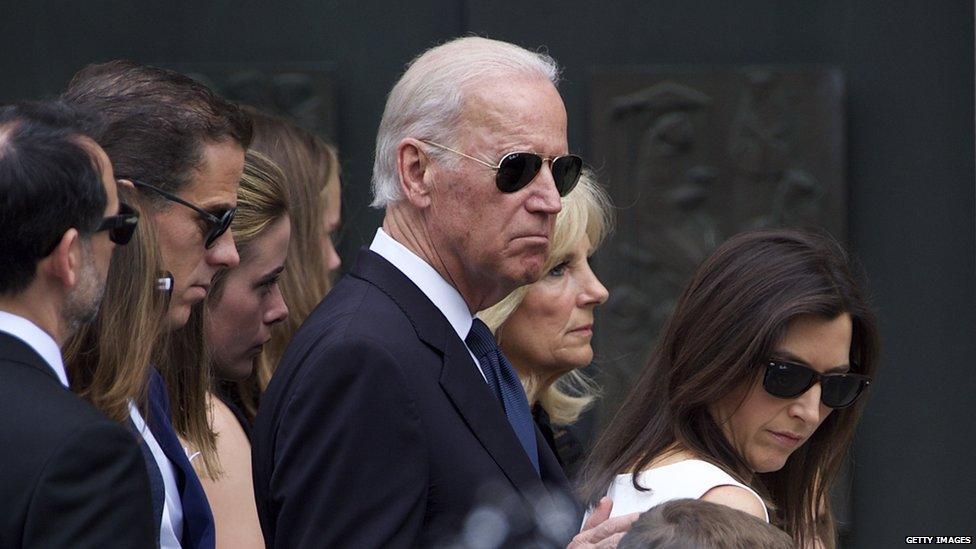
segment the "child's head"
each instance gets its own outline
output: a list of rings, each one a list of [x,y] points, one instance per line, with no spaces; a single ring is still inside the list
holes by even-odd
[[[651,549],[656,548],[679,549],[733,549],[744,548],[767,549],[790,549],[794,546],[791,537],[784,532],[757,518],[741,511],[722,505],[694,499],[679,499],[658,505],[642,514],[619,543],[618,549]]]

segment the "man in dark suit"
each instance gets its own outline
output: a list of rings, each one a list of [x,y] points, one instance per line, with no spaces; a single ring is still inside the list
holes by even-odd
[[[253,460],[256,499],[268,547],[423,547],[464,535],[465,518],[483,502],[503,501],[523,516],[544,515],[558,525],[545,541],[564,544],[580,524],[561,468],[533,423],[521,384],[475,313],[498,302],[512,290],[540,278],[561,196],[576,183],[582,160],[568,154],[566,112],[555,86],[559,69],[551,58],[503,42],[465,37],[430,50],[414,60],[390,94],[379,130],[374,169],[374,206],[387,208],[383,226],[352,269],[308,318],[288,348],[262,401],[254,429]],[[520,526],[508,524],[500,535],[511,537]]]
[[[90,320],[99,307],[113,246],[127,242],[138,219],[119,204],[111,165],[102,149],[82,133],[83,117],[63,104],[25,104],[0,109],[0,240],[0,442],[0,547],[151,547],[156,542],[147,477],[135,435],[111,421],[69,391],[69,384],[59,347],[81,323]]]

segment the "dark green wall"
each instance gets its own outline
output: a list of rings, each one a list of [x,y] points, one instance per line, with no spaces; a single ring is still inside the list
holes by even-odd
[[[119,57],[159,63],[222,62],[265,64],[307,62],[332,65],[337,79],[338,134],[345,172],[345,256],[369,238],[381,217],[366,207],[374,137],[386,93],[407,61],[425,48],[458,34],[473,32],[534,47],[544,44],[565,67],[563,91],[570,116],[570,146],[588,152],[586,79],[596,67],[657,64],[734,65],[759,63],[836,65],[846,73],[848,94],[848,165],[850,245],[870,276],[884,335],[883,367],[854,449],[855,466],[852,547],[889,547],[915,535],[976,535],[976,431],[971,402],[976,390],[976,203],[974,177],[973,4],[961,1],[683,1],[585,2],[581,1],[339,2],[264,3],[180,1],[164,2],[70,1],[3,2],[0,12],[0,101],[56,94],[75,70],[90,62]]]

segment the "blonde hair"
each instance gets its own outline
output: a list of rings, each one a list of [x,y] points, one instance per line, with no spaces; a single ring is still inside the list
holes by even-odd
[[[122,424],[128,421],[130,400],[146,414],[149,369],[154,350],[166,333],[165,320],[168,296],[155,288],[162,271],[162,262],[157,245],[151,216],[139,204],[136,192],[120,185],[119,198],[141,213],[137,230],[128,244],[115,249],[109,266],[103,302],[94,322],[83,325],[64,345],[64,363],[72,381],[72,389],[108,417]]]
[[[279,284],[284,300],[289,308],[289,315],[272,333],[272,339],[266,347],[257,369],[258,389],[264,391],[286,347],[305,319],[331,289],[331,277],[321,245],[325,229],[324,213],[327,202],[326,186],[339,172],[340,166],[335,148],[310,132],[283,118],[272,116],[252,107],[245,107],[245,111],[252,117],[253,137],[250,150],[260,152],[279,166],[282,176],[281,181],[290,199],[288,211],[292,228],[288,256]],[[249,413],[253,414],[253,399],[244,403]]]
[[[557,215],[549,252],[544,268],[546,272],[553,268],[571,251],[584,236],[588,238],[591,251],[596,249],[613,227],[612,207],[608,196],[596,180],[595,175],[590,169],[584,169],[577,185],[562,201],[562,210]],[[553,425],[567,425],[576,422],[579,416],[593,401],[599,392],[592,380],[578,370],[572,370],[547,387],[543,385],[543,378],[530,372],[518,372],[531,404],[537,401],[550,417]],[[500,330],[508,318],[520,305],[533,285],[518,288],[492,307],[477,314],[491,329],[501,343]]]
[[[266,156],[254,150],[246,152],[244,172],[238,192],[238,209],[231,227],[242,263],[251,255],[251,244],[274,224],[289,215],[291,201],[284,173],[276,163]],[[278,357],[272,358],[266,349],[256,357],[252,374],[245,379],[228,384],[248,417],[253,419],[257,412],[258,398],[262,388],[266,386]],[[215,275],[206,302],[209,306],[215,304],[222,298],[227,269],[222,269]],[[271,329],[272,342],[286,334],[290,339],[288,328],[282,322]],[[279,280],[284,279],[289,268],[287,258]],[[292,307],[282,291],[285,304]],[[290,249],[287,257],[293,256]]]
[[[289,214],[289,193],[284,183],[285,177],[280,167],[264,154],[254,150],[246,151],[243,174],[237,193],[237,208],[231,228],[241,261],[245,262],[252,252],[250,245],[275,223]],[[228,269],[223,267],[215,275],[211,284],[211,290],[208,294],[207,302],[217,302],[223,293],[224,282]]]

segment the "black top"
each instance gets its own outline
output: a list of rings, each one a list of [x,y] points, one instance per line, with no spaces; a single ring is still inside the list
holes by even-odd
[[[533,407],[533,417],[543,437],[555,455],[567,478],[572,482],[576,481],[584,456],[584,448],[575,434],[572,426],[553,426],[550,421],[550,417],[540,404],[536,403]]]

